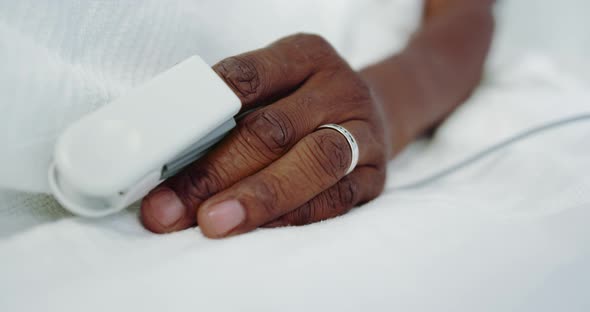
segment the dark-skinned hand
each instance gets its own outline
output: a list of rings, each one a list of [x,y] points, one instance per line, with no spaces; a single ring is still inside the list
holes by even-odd
[[[307,224],[342,215],[355,206],[374,198],[382,192],[385,178],[385,166],[390,149],[384,125],[382,110],[363,80],[338,54],[327,41],[317,35],[297,34],[280,40],[265,48],[225,59],[212,67],[241,100],[243,111],[261,107],[238,122],[238,127],[209,154],[159,186],[144,198],[141,209],[142,221],[146,228],[157,233],[174,232],[198,225],[205,236],[217,238],[244,233],[263,226],[270,227]],[[333,129],[317,129],[321,124],[340,124],[353,134],[358,142],[360,154],[357,167],[347,176],[346,172],[351,162],[351,149],[344,136]]]

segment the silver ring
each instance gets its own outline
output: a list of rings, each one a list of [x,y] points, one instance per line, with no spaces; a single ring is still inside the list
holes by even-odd
[[[350,132],[345,128],[337,124],[326,124],[319,127],[317,129],[332,129],[337,131],[344,136],[348,143],[351,151],[351,163],[345,175],[347,175],[353,171],[358,164],[359,156],[359,149],[357,141],[354,137],[351,132]]]

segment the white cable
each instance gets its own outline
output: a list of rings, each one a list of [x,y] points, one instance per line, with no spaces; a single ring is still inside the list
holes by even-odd
[[[590,113],[586,113],[584,114],[578,115],[551,122],[529,129],[523,132],[489,147],[457,163],[423,178],[419,179],[415,181],[390,188],[386,191],[394,191],[414,189],[423,187],[459,171],[479,161],[492,154],[508,147],[516,143],[519,143],[533,136],[568,125],[580,122],[585,122],[590,121]]]

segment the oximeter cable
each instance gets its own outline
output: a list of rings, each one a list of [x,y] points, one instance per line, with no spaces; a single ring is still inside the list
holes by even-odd
[[[532,137],[566,126],[590,121],[590,113],[587,113],[554,121],[538,126],[531,128],[516,135],[484,149],[450,166],[413,182],[407,183],[389,188],[385,191],[389,192],[414,189],[420,188],[433,183],[455,173],[460,171],[497,152],[505,149],[515,144],[520,143]]]

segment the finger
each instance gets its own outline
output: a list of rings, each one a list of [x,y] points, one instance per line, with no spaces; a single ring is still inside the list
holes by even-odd
[[[351,162],[351,151],[348,142],[343,135],[331,129],[321,129],[305,137],[299,142],[284,156],[259,172],[237,183],[206,201],[198,211],[197,219],[203,233],[210,237],[220,237],[247,232],[271,221],[295,209],[338,182],[345,174]],[[380,149],[374,140],[361,141],[359,157],[359,164],[373,164],[381,153],[375,153]],[[370,130],[365,122],[357,121],[352,121],[343,124],[356,138],[364,138],[369,137]]]
[[[384,168],[368,166],[363,166],[357,168],[350,174],[341,179],[338,183],[327,190],[321,193],[300,207],[263,226],[267,228],[286,226],[296,226],[310,224],[339,216],[346,213],[356,206],[369,201],[375,198],[382,192],[385,180],[385,172]]]
[[[243,110],[247,110],[281,96],[294,89],[319,70],[342,62],[339,57],[331,57],[337,54],[328,42],[319,36],[307,34],[297,34],[280,40],[265,48],[224,59],[212,67],[218,74],[235,93],[240,99],[243,105]]]

